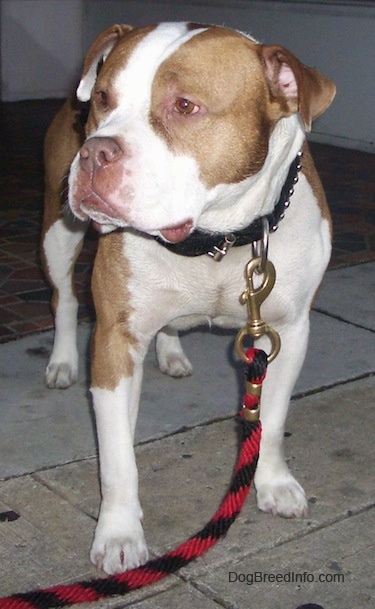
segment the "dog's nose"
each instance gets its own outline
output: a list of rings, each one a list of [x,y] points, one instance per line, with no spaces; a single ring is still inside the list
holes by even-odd
[[[118,143],[114,139],[107,137],[94,137],[87,140],[80,149],[80,164],[82,169],[88,169],[95,170],[99,168],[102,168],[115,162],[124,154]]]

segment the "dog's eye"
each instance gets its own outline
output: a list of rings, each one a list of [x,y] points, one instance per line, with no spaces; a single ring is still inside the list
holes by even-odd
[[[100,90],[94,92],[94,97],[96,102],[105,110],[108,106],[108,97],[106,91]]]
[[[197,113],[199,111],[199,107],[189,100],[185,98],[178,98],[176,101],[175,106],[175,110],[181,114],[189,115]]]

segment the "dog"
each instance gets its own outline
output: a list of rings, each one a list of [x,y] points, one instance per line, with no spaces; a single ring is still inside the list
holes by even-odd
[[[173,377],[190,375],[193,369],[180,344],[178,331],[205,324],[226,328],[243,327],[247,311],[238,298],[245,287],[244,268],[252,254],[251,241],[262,241],[270,223],[268,256],[276,268],[276,286],[262,306],[262,316],[281,336],[281,352],[270,365],[263,389],[261,415],[263,431],[255,484],[259,510],[287,517],[306,517],[307,505],[304,491],[288,469],[283,454],[283,434],[290,396],[304,359],[308,341],[310,308],[331,254],[331,222],[326,200],[305,140],[313,120],[327,109],[336,93],[334,84],[281,46],[265,46],[244,33],[222,27],[178,22],[147,27],[113,26],[98,36],[87,54],[76,96],[69,98],[51,124],[45,139],[46,188],[42,248],[45,269],[53,288],[52,306],[55,314],[55,340],[45,375],[47,386],[65,388],[77,379],[78,357],[76,343],[77,304],[73,284],[73,270],[89,221],[101,233],[91,279],[96,318],[92,347],[91,390],[98,434],[102,501],[91,553],[92,562],[107,573],[118,573],[146,562],[148,554],[142,526],[142,511],[138,497],[138,478],[133,445],[141,385],[143,362],[151,341],[156,335],[156,354],[161,371]],[[77,99],[86,108],[87,122],[83,128],[77,119]],[[64,182],[68,178],[68,213],[66,213]],[[260,339],[259,346],[268,350],[268,339]]]

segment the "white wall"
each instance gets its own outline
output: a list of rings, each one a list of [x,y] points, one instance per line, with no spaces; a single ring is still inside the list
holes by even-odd
[[[55,97],[65,97],[80,73],[83,51],[83,38],[82,21],[83,9],[82,0],[2,0],[1,5],[1,97],[2,101]]]
[[[102,29],[116,22],[131,23],[135,25],[155,23],[162,20],[193,20],[231,26],[250,33],[262,42],[285,45],[307,64],[315,66],[337,83],[338,93],[333,106],[315,123],[312,139],[374,152],[375,124],[373,117],[373,102],[375,95],[375,2],[340,0],[315,1],[305,0],[263,1],[241,0],[191,0],[189,4],[183,0],[3,0],[2,9],[2,100],[62,96],[66,94],[75,80],[83,52]]]

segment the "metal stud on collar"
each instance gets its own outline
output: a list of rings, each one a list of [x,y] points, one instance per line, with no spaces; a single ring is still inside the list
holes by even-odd
[[[283,205],[284,211],[282,211],[278,218],[277,223],[271,225],[269,229],[271,233],[276,231],[279,225],[279,221],[284,219],[285,215],[285,211],[290,205],[290,200],[294,192],[294,187],[299,180],[299,173],[302,168],[302,162],[303,152],[301,149],[297,154],[295,159],[293,163],[295,172],[296,172],[291,181],[293,186],[290,186],[290,182],[285,184],[282,190],[279,203],[283,201]]]

